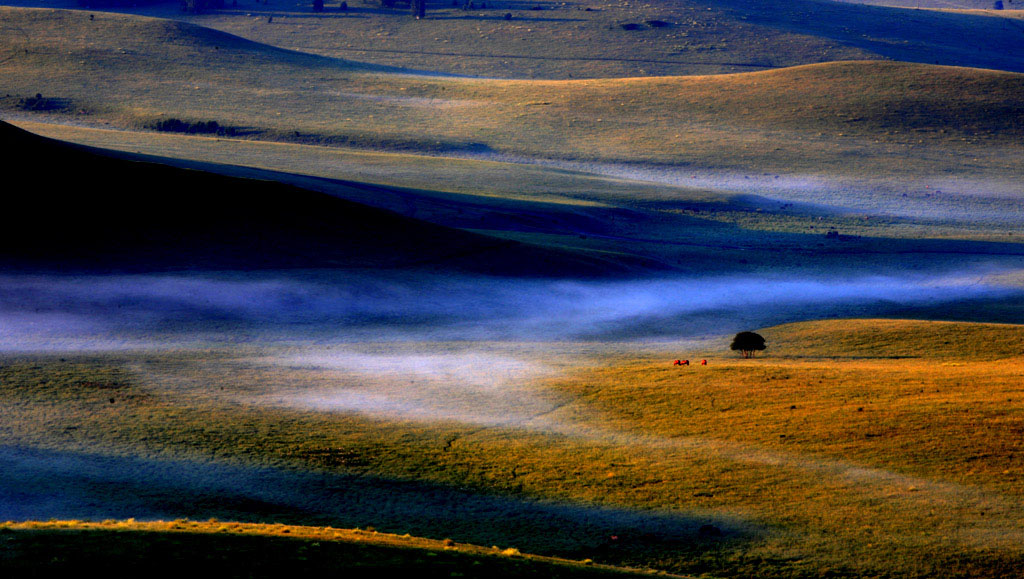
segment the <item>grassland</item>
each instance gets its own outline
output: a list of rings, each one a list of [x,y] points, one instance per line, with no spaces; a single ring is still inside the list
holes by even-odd
[[[951,14],[829,1],[762,3],[681,0],[638,4],[598,0],[587,2],[525,2],[498,0],[464,11],[445,2],[431,3],[426,20],[413,21],[404,10],[380,10],[379,4],[370,0],[350,2],[348,12],[337,11],[338,2],[326,2],[326,13],[312,15],[309,3],[273,0],[263,3],[241,0],[237,7],[198,15],[181,14],[174,4],[130,8],[130,12],[165,18],[182,19],[258,41],[298,51],[416,69],[486,77],[556,79],[691,75],[742,72],[842,60],[884,59],[1021,71],[1019,61],[1013,57],[1020,29],[987,15],[1007,15],[1010,11]],[[58,0],[49,7],[77,7],[69,0]],[[34,5],[30,0],[8,0],[11,4]],[[928,7],[928,2],[916,2],[906,8]],[[946,8],[954,5],[946,1],[937,5]],[[990,3],[973,7],[992,8]]]
[[[765,146],[772,131],[811,153],[817,148],[850,146],[866,136],[873,145],[936,143],[960,146],[976,142],[1013,149],[1021,132],[1020,77],[1011,73],[893,63],[841,63],[738,75],[536,82],[416,77],[388,74],[347,62],[286,52],[199,27],[107,13],[89,21],[84,13],[6,8],[5,25],[25,32],[4,36],[6,91],[20,97],[38,94],[71,101],[66,112],[95,111],[101,119],[144,124],[161,118],[210,119],[248,131],[284,136],[297,134],[315,142],[436,150],[492,151],[526,156],[676,163],[694,160],[686,151],[710,158],[695,142],[713,143],[724,153],[714,156],[720,166],[729,167],[728,159],[744,159],[744,146]],[[787,161],[789,168],[804,169],[804,165]],[[434,115],[439,109],[458,114]],[[828,135],[821,144],[813,137]]]
[[[639,271],[765,272],[822,268],[875,274],[888,272],[894,264],[878,264],[882,256],[915,254],[913,263],[922,268],[943,267],[946,254],[960,254],[964,268],[1000,260],[1007,268],[1020,267],[1015,221],[983,221],[967,226],[931,221],[835,216],[816,210],[777,210],[768,200],[729,196],[701,190],[629,182],[575,172],[484,161],[452,161],[427,157],[348,151],[297,145],[234,141],[202,137],[142,136],[145,143],[161,143],[160,153],[173,157],[188,148],[206,159],[229,161],[231,153],[247,149],[272,171],[106,154],[73,149],[6,127],[3,136],[14,152],[15,172],[29,171],[37,159],[64,156],[63,171],[41,178],[39,184],[55,191],[71,192],[90,179],[104,184],[106,198],[25,197],[11,206],[32,214],[47,210],[38,204],[62,201],[51,209],[51,233],[31,245],[20,242],[36,230],[31,222],[9,227],[7,257],[27,268],[39,267],[23,260],[45,258],[50,269],[61,262],[81,269],[94,262],[103,270],[160,270],[188,268],[290,269],[324,267],[449,267],[465,272],[562,276],[620,276]],[[159,182],[147,194],[175,202],[160,213],[131,212],[136,183],[149,179]],[[78,129],[82,141],[110,145],[109,139],[132,133]],[[407,187],[442,177],[456,165],[460,175],[440,191]],[[340,166],[382,183],[337,180]],[[270,184],[275,179],[360,203],[356,205],[305,190]],[[279,172],[297,160],[304,160],[307,174],[296,176]],[[288,213],[276,206],[279,195],[293,199]],[[705,264],[709,252],[730,258]],[[842,230],[843,238],[825,239],[826,232]],[[171,169],[152,162],[179,164],[190,170]],[[194,169],[217,170],[229,177],[203,173]],[[395,213],[377,212],[361,204],[369,204]],[[491,183],[473,194],[475,184]],[[1017,320],[1013,313],[995,320]],[[458,229],[487,233],[487,238]],[[101,253],[113,261],[100,264]]]
[[[47,11],[5,8],[5,26],[21,32],[4,35],[5,106],[11,115],[52,136],[132,151],[275,170],[279,179],[303,180],[302,185],[325,188],[325,183],[295,175],[415,188],[413,196],[346,191],[362,203],[375,198],[380,205],[462,228],[489,229],[474,218],[457,219],[437,205],[451,205],[453,192],[487,199],[455,198],[459,207],[508,206],[502,198],[651,208],[677,232],[682,222],[670,216],[710,210],[699,217],[751,229],[816,234],[835,226],[850,235],[1012,241],[1020,211],[1016,186],[1021,158],[1021,76],[1013,73],[886,62],[844,62],[736,75],[559,81],[462,79],[400,75],[371,66],[285,51],[193,25],[121,15]],[[215,121],[234,135],[211,138],[123,130],[151,127],[170,118],[192,123]],[[26,110],[24,103],[41,93],[50,110]],[[53,123],[122,129],[118,134]],[[494,163],[489,160],[537,163],[555,168]],[[442,199],[422,203],[422,192],[440,193]]]
[[[581,367],[578,346],[549,347],[542,359],[564,371],[518,389],[557,401],[553,409],[514,427],[389,418],[387,414],[303,411],[274,402],[288,392],[337,393],[338,379],[265,363],[267,351],[255,358],[240,352],[47,357],[6,357],[0,379],[5,410],[4,437],[7,448],[33,449],[36,462],[101,461],[108,475],[52,475],[39,493],[56,492],[68,483],[87,490],[83,505],[104,496],[110,481],[138,479],[163,517],[192,516],[199,510],[220,518],[334,526],[374,526],[382,531],[517,547],[527,552],[715,576],[1005,576],[1021,566],[1020,430],[1024,416],[1020,326],[855,320],[766,328],[770,350],[759,360],[725,359],[720,348],[687,352],[685,357],[710,359],[708,367],[674,368],[668,362],[679,352],[595,351]],[[185,462],[201,473],[212,460],[234,467],[232,491],[201,477],[162,488],[157,471]],[[9,473],[20,473],[26,463],[6,453]],[[133,503],[110,498],[105,511],[119,512]],[[546,500],[577,507],[548,509]],[[276,489],[301,489],[297,497]]]
[[[6,260],[0,290],[0,517],[29,522],[0,524],[0,566],[22,569],[194,566],[227,574],[381,569],[481,576],[628,574],[634,569],[717,577],[1009,577],[1024,570],[1024,327],[1021,322],[1021,249],[1024,77],[1016,53],[1021,29],[1017,18],[812,1],[541,4],[498,3],[472,12],[432,6],[430,19],[418,21],[356,1],[346,13],[264,3],[166,21],[173,5],[109,12],[0,7],[0,113],[31,131],[109,151],[46,142],[0,123],[10,181],[36,185],[4,194],[12,220],[0,235]],[[770,349],[753,361],[729,353],[727,331],[797,320],[761,329]],[[586,283],[582,277],[614,275],[629,281]],[[709,365],[671,366],[677,357]]]

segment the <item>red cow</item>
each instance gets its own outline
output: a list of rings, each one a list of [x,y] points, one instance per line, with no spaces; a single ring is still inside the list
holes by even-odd
[[[680,366],[682,365],[682,361],[677,359],[673,363],[673,365]]]
[[[701,361],[701,365],[704,366],[708,365],[707,364],[707,360],[705,359]]]

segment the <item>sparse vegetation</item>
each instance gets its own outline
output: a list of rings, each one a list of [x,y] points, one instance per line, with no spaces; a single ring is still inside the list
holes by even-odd
[[[191,134],[211,134],[223,136],[233,136],[237,133],[235,128],[222,126],[216,121],[201,121],[193,122],[185,121],[175,118],[169,118],[150,123],[145,127],[154,130],[164,132],[182,133]]]
[[[59,111],[65,111],[71,107],[69,99],[54,98],[46,97],[39,93],[34,96],[18,98],[17,107],[23,110],[36,112]]]

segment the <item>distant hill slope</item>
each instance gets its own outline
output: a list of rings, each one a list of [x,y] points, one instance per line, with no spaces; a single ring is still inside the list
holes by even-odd
[[[248,40],[239,36],[187,22],[169,19],[134,16],[118,16],[110,13],[57,10],[38,8],[0,8],[0,31],[7,37],[6,41],[16,45],[30,38],[33,45],[51,45],[55,43],[81,43],[94,48],[95,64],[100,64],[102,59],[111,58],[131,60],[136,65],[147,63],[165,72],[171,67],[215,54],[218,59],[226,64],[257,69],[281,60],[288,60],[295,64],[321,64],[325,61],[336,67],[349,70],[370,71],[395,71],[392,67],[379,66],[341,59],[330,59]],[[148,54],[146,59],[138,59],[140,45],[159,46],[163,49]],[[0,53],[0,61],[10,54]],[[95,45],[98,40],[110,46]]]
[[[999,71],[887,62],[841,62],[729,75],[558,81],[516,81],[415,77],[361,69],[343,61],[287,52],[195,26],[132,16],[101,14],[91,21],[84,12],[0,8],[3,25],[24,35],[0,34],[0,71],[5,84],[0,106],[20,112],[59,114],[94,122],[98,118],[126,126],[151,127],[171,119],[218,122],[243,136],[395,150],[485,154],[493,152],[546,157],[675,164],[713,155],[715,164],[728,164],[733,156],[761,156],[772,141],[789,140],[787,151],[803,150],[816,155],[827,149],[822,139],[864,136],[884,142],[962,144],[962,140],[993,139],[1018,149],[1024,130],[1024,75]]]
[[[45,139],[0,121],[0,147],[5,153],[3,201],[7,218],[0,232],[0,262],[11,268],[115,270],[233,269],[352,267],[425,267],[510,275],[601,275],[625,269],[621,264],[487,237],[406,218],[395,214],[275,182],[241,179],[119,158],[98,151]]]
[[[765,329],[761,332],[769,342],[769,352],[773,355],[800,357],[886,358],[893,357],[937,358],[956,358],[962,360],[994,360],[1024,356],[1024,325],[888,319],[851,319],[847,320],[828,320],[793,323]]]
[[[819,38],[830,39],[845,46],[857,48],[893,60],[1024,72],[1024,60],[1021,56],[1021,45],[1024,38],[1024,24],[1014,19],[994,18],[979,14],[955,13],[839,2],[831,0],[788,0],[784,2],[763,2],[747,0],[716,0],[713,4],[751,23]]]
[[[350,3],[349,11],[339,12],[337,0],[328,0],[324,14],[310,14],[310,2],[270,5],[242,0],[238,8],[195,15],[182,14],[174,3],[129,9],[135,13],[182,19],[278,47],[384,65],[486,77],[556,79],[711,74],[757,70],[843,60],[888,59],[937,64],[1024,71],[1018,48],[1021,35],[1020,22],[976,14],[941,13],[914,7],[992,8],[993,2],[891,0],[905,7],[880,6],[885,1],[839,2],[832,0],[795,0],[772,2],[757,0],[662,0],[640,3],[594,0],[583,3],[479,1],[471,11],[443,2],[430,2],[427,20],[413,20],[405,10],[381,10],[376,3]],[[47,7],[74,8],[76,0],[47,0]],[[6,0],[21,5],[32,5],[30,0]]]
[[[871,5],[920,9],[992,9],[996,0],[831,0],[835,2],[854,4],[864,4]],[[1016,8],[1014,0],[1005,0],[1003,5],[1007,8]],[[1024,4],[1018,0],[1019,4]]]

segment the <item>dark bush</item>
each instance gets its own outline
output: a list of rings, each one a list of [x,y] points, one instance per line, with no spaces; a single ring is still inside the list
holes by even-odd
[[[175,118],[167,119],[151,123],[146,127],[157,131],[193,134],[212,134],[232,136],[236,134],[236,128],[222,126],[216,121],[205,121],[193,122],[185,121]]]
[[[70,107],[70,102],[68,99],[54,98],[44,98],[39,92],[33,97],[25,97],[18,100],[18,107],[24,110],[33,111],[44,111],[63,110]]]

